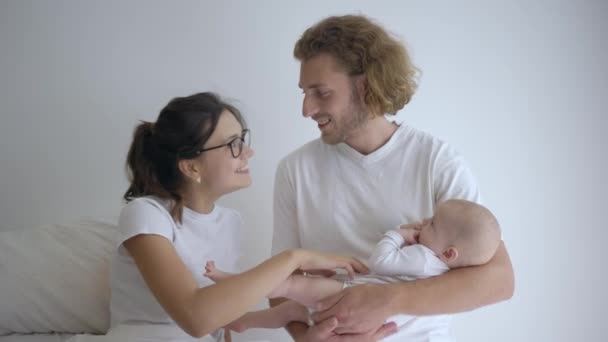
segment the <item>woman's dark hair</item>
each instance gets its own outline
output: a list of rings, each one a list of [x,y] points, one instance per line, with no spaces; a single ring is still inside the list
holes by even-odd
[[[183,200],[179,192],[184,180],[182,174],[178,168],[178,161],[186,159],[193,159],[199,156],[197,150],[203,147],[216,128],[221,114],[225,110],[231,112],[243,127],[246,127],[244,120],[237,108],[223,101],[215,94],[207,92],[184,97],[177,97],[170,101],[161,111],[155,123],[149,122],[143,122],[136,127],[128,154],[126,164],[127,172],[130,185],[123,197],[127,202],[139,197],[151,195],[171,201],[170,213],[174,219],[181,223],[183,207]]]

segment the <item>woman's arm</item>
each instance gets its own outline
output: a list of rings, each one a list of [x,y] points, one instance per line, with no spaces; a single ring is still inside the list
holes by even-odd
[[[344,268],[350,272],[357,271],[365,272],[365,266],[354,259],[326,255],[300,250],[291,250],[281,253],[250,270],[225,279],[220,283],[200,288],[189,270],[181,260],[170,241],[163,237],[155,235],[138,235],[127,240],[123,244],[132,256],[146,283],[158,301],[165,310],[187,334],[198,337],[206,335],[236,319],[251,308],[291,274],[295,270],[300,269],[304,270]]]

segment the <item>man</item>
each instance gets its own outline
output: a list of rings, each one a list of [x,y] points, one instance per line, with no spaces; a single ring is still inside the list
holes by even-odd
[[[289,155],[278,166],[275,182],[273,255],[287,248],[297,247],[355,256],[366,261],[382,233],[404,222],[414,222],[432,216],[437,203],[448,199],[457,198],[479,202],[480,196],[475,180],[461,156],[446,144],[430,135],[403,124],[398,125],[386,119],[385,114],[393,115],[409,102],[416,89],[416,71],[403,44],[388,35],[384,29],[362,16],[328,17],[306,30],[295,46],[294,55],[301,63],[299,87],[303,90],[303,116],[315,120],[321,132],[321,138],[308,143]],[[319,323],[311,327],[293,322],[288,328],[295,341],[376,341],[397,331],[393,323],[384,324],[386,318],[394,314],[432,315],[467,311],[512,297],[514,282],[512,267],[505,247],[502,242],[496,254],[489,263],[479,267],[458,269],[430,279],[390,284],[369,284],[350,287],[338,294],[322,301],[312,318]],[[277,305],[281,301],[273,300],[270,305]]]

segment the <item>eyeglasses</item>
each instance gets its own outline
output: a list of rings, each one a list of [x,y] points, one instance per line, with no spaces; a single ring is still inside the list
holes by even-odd
[[[241,137],[237,137],[228,142],[228,143],[212,147],[201,149],[196,150],[195,152],[198,156],[203,152],[212,150],[220,148],[227,146],[230,148],[233,158],[238,158],[242,153],[244,144],[250,146],[251,135],[249,129],[243,129]]]

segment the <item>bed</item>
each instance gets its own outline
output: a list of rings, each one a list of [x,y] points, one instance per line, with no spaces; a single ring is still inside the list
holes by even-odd
[[[110,255],[115,244],[114,240],[116,225],[108,222],[87,220],[64,224],[47,225],[34,228],[4,229],[0,232],[0,342],[48,342],[65,341],[75,334],[82,333],[101,334],[108,330],[109,322],[109,291],[108,280]]]
[[[83,220],[66,224],[53,224],[30,228],[13,229],[4,227],[0,228],[0,342],[64,342],[76,334],[101,335],[109,329],[109,302],[110,298],[109,281],[109,268],[110,258],[116,245],[117,228],[115,223],[95,220]],[[234,336],[232,341],[264,342],[268,340],[244,335]]]
[[[63,342],[70,338],[70,337],[74,335],[68,334],[12,334],[0,337],[0,342]]]

